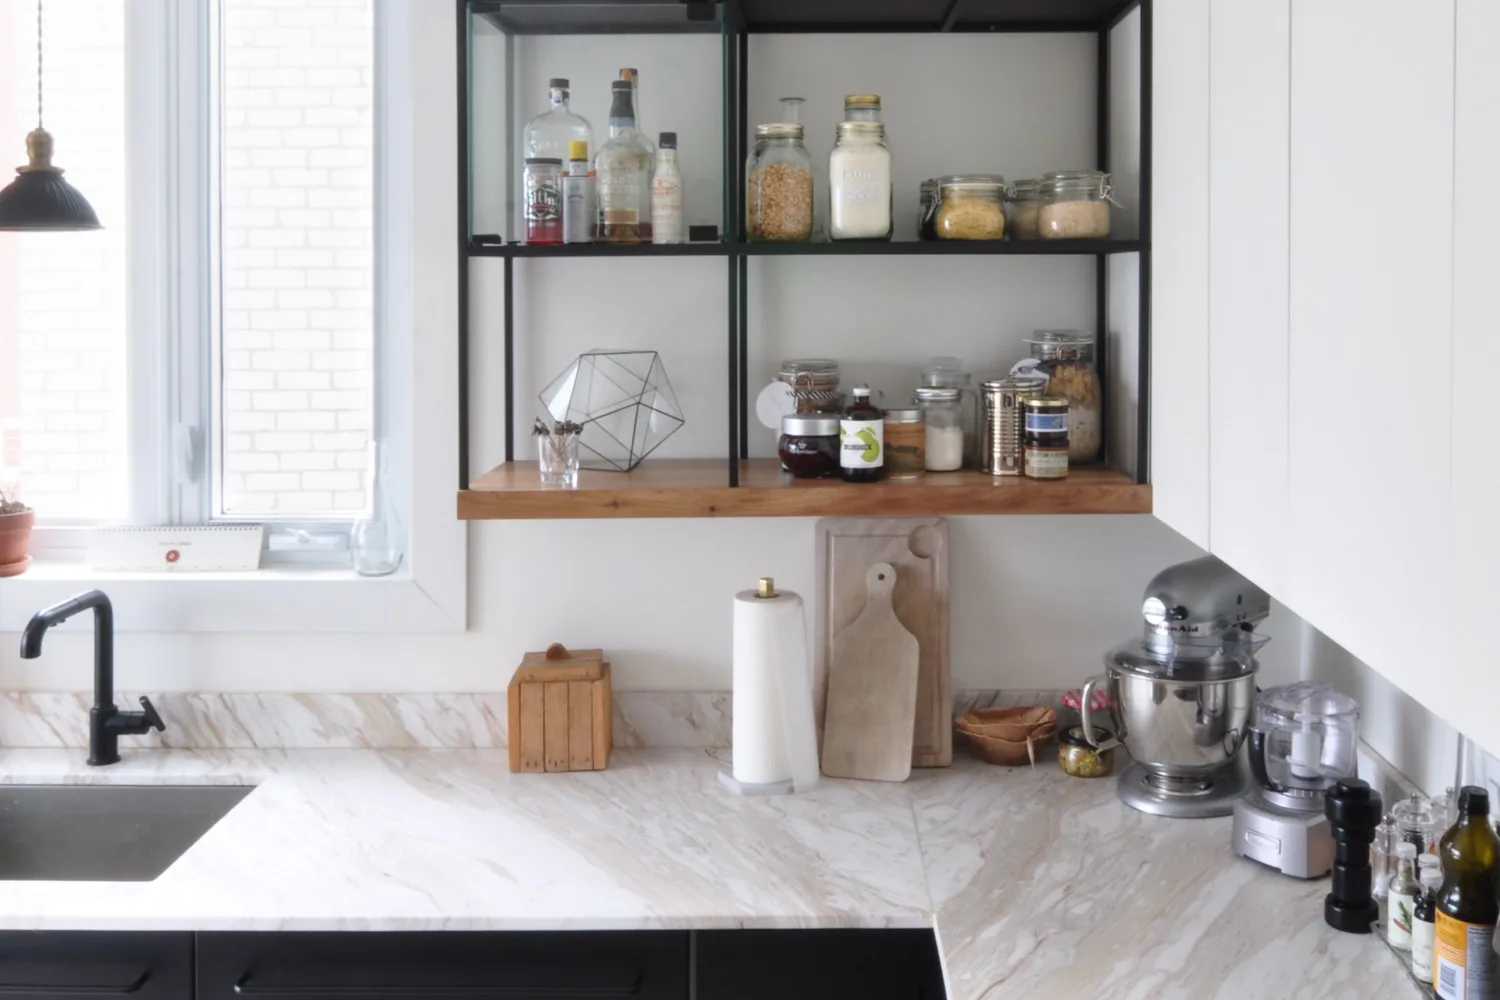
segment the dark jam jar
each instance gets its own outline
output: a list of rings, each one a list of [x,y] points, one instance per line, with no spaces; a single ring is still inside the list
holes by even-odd
[[[819,478],[837,474],[839,470],[839,418],[834,416],[790,414],[782,417],[781,435],[778,446],[778,453],[783,469],[798,478]]]

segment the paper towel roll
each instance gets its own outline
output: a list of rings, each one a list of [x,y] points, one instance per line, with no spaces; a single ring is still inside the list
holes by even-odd
[[[733,777],[741,783],[758,785],[792,782],[798,792],[815,786],[819,776],[811,687],[812,680],[802,601],[797,594],[783,591],[772,597],[760,597],[755,590],[736,594],[733,625]]]

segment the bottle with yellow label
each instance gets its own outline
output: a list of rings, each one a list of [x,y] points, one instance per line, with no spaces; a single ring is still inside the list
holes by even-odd
[[[1435,919],[1435,992],[1443,1000],[1500,1000],[1500,957],[1494,949],[1495,928],[1500,912],[1496,878],[1500,870],[1500,838],[1489,823],[1490,807],[1486,790],[1475,786],[1465,786],[1459,794],[1459,821],[1442,837],[1441,846],[1445,877],[1438,895]]]

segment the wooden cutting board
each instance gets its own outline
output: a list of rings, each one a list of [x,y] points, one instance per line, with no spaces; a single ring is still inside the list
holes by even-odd
[[[822,760],[823,773],[835,777],[904,782],[910,774],[919,664],[918,641],[897,619],[891,600],[897,584],[897,570],[889,563],[875,563],[866,573],[867,600],[861,613],[834,637],[830,663]]]
[[[945,518],[823,518],[817,522],[817,578],[815,647],[815,719],[823,720],[832,643],[835,636],[862,612],[866,594],[865,573],[872,564],[885,561],[896,568],[898,579],[893,602],[898,621],[919,640],[919,669],[912,762],[915,767],[949,766],[953,756],[949,645],[948,527]]]

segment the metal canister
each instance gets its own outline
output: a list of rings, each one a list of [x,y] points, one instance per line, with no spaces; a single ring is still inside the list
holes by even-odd
[[[1022,404],[1025,399],[1042,395],[1048,384],[1046,377],[1028,376],[1010,376],[1005,378],[987,381],[982,384],[984,408],[981,432],[981,470],[997,476],[1020,476],[1023,464],[1022,443],[1023,420]]]

